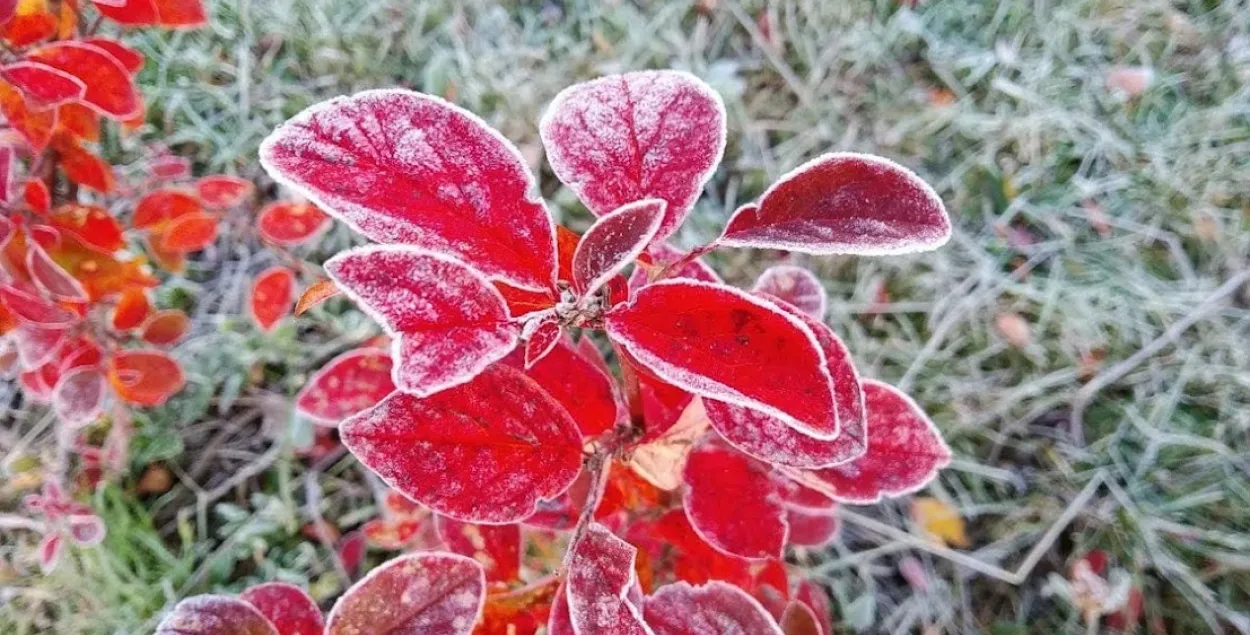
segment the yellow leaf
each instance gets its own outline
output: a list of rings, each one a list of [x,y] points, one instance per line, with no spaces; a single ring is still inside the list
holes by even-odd
[[[918,497],[913,502],[911,513],[913,521],[921,533],[936,543],[962,548],[968,547],[970,543],[967,537],[965,523],[958,511],[950,504],[936,498]]]
[[[631,454],[628,461],[629,466],[640,476],[658,488],[668,491],[676,490],[682,484],[682,471],[695,440],[707,430],[710,424],[701,398],[695,397],[683,412],[676,423],[656,440],[638,447]]]

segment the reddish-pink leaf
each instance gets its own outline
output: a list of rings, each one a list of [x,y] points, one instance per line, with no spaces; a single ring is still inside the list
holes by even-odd
[[[467,522],[501,523],[516,522],[532,514],[539,499],[551,500],[566,490],[578,475],[581,465],[581,442],[577,427],[563,407],[520,371],[503,364],[495,364],[470,381],[423,398],[396,392],[373,408],[343,422],[340,428],[343,443],[367,466],[379,474],[389,485],[440,513]]]
[[[779,307],[803,321],[815,335],[825,355],[828,371],[832,377],[840,428],[840,436],[830,441],[815,439],[796,430],[779,419],[753,409],[705,398],[705,406],[713,427],[731,444],[744,452],[769,463],[804,468],[824,467],[846,462],[863,455],[867,446],[864,399],[859,376],[846,346],[829,327],[792,306],[778,302]]]
[[[131,224],[137,229],[150,229],[158,227],[163,223],[183,216],[203,212],[203,207],[198,197],[193,193],[178,189],[160,189],[148,193],[137,202]]]
[[[103,409],[106,392],[106,383],[104,375],[97,366],[87,366],[70,370],[61,377],[52,394],[51,399],[54,410],[62,423],[72,428],[90,424],[99,416]]]
[[[789,527],[788,544],[809,547],[821,547],[836,538],[840,526],[836,514],[836,504],[826,496],[792,481],[779,479],[781,494],[786,515],[786,522]]]
[[[756,559],[781,557],[788,535],[781,482],[773,476],[768,466],[723,445],[705,442],[690,452],[683,474],[687,487],[683,496],[683,504],[692,526],[710,545],[727,554]]]
[[[472,558],[483,566],[487,581],[510,583],[518,579],[521,563],[521,534],[519,524],[487,525],[463,522],[444,516],[437,516],[435,521],[438,534],[446,547],[452,552]]]
[[[731,218],[718,244],[739,247],[770,248],[816,254],[892,255],[931,250],[943,245],[950,237],[951,225],[942,201],[928,184],[906,168],[880,157],[850,153],[833,153],[820,156],[785,175],[766,191],[758,203],[743,206]]]
[[[206,212],[194,212],[173,219],[161,233],[159,247],[160,251],[182,254],[198,251],[204,249],[213,243],[217,237],[218,225],[218,217]]]
[[[632,202],[653,197],[667,201],[665,218],[655,238],[663,239],[678,229],[721,159],[726,142],[725,111],[721,98],[706,83],[687,73],[667,70],[638,72],[609,76],[567,88],[556,97],[540,122],[540,133],[552,168],[559,179],[569,186],[595,215],[603,215]]]
[[[396,385],[406,391],[423,397],[468,381],[492,363],[505,356],[517,345],[518,329],[510,320],[506,304],[496,289],[480,273],[448,257],[407,246],[370,246],[343,252],[326,262],[325,269],[338,286],[355,301],[358,306],[394,336],[393,353],[396,365],[393,373]]]
[[[601,217],[583,236],[574,254],[572,268],[574,289],[585,298],[594,294],[605,284],[641,255],[656,234],[664,217],[665,201],[657,199],[648,199],[627,204]]]
[[[63,326],[55,327],[45,327],[34,324],[21,324],[13,330],[10,336],[18,355],[19,361],[23,368],[38,368],[53,358],[57,353],[66,340],[69,329]],[[44,386],[46,392],[50,394],[52,386]]]
[[[919,490],[935,478],[938,471],[950,463],[951,453],[934,424],[912,399],[894,387],[874,380],[864,380],[863,385],[867,415],[867,453],[854,461],[806,473],[802,483],[837,500],[858,504],[875,503],[885,496],[899,496]]]
[[[618,401],[611,375],[591,358],[580,352],[565,338],[561,337],[546,356],[525,370],[526,374],[537,382],[544,390],[564,407],[576,422],[583,435],[587,437],[596,436],[613,428],[619,416]],[[516,365],[514,356],[508,358],[509,363]]]
[[[763,272],[757,280],[752,290],[757,293],[764,294],[784,301],[817,320],[823,320],[827,307],[827,294],[822,284],[811,272],[804,268],[790,265],[776,265]]]
[[[59,563],[60,558],[64,551],[65,545],[65,540],[60,534],[53,532],[49,532],[41,540],[38,546],[38,555],[41,572],[45,574],[49,573],[54,570]]]
[[[824,590],[817,584],[805,578],[799,584],[794,597],[811,610],[821,627],[821,635],[833,635],[832,617],[833,613],[828,596]]]
[[[105,50],[90,44],[72,41],[65,41],[45,45],[27,54],[30,59],[45,64],[81,80],[86,87],[82,102],[103,115],[124,121],[141,111],[142,104],[140,95],[133,80],[125,66]]]
[[[786,635],[822,635],[820,624],[811,608],[797,601],[791,601],[786,607],[780,620],[781,631]]]
[[[0,148],[0,203],[8,204],[12,201],[14,192],[14,149],[10,146],[4,146]],[[12,231],[13,227],[9,227],[4,230],[6,234]],[[2,248],[3,242],[7,242],[7,238],[0,241],[0,248]],[[9,225],[13,224],[6,219]]]
[[[485,579],[481,565],[469,558],[449,553],[425,552],[395,558],[375,569],[348,590],[337,602],[328,616],[325,635],[466,635],[471,632],[481,613],[485,597]]]
[[[19,0],[0,0],[0,25],[3,25],[13,18],[17,12]]]
[[[191,169],[190,159],[183,157],[167,154],[160,154],[152,159],[148,166],[151,176],[159,180],[177,180],[189,176]]]
[[[607,332],[639,362],[663,380],[696,394],[760,410],[778,417],[807,434],[825,439],[837,437],[838,425],[834,395],[824,355],[813,333],[802,321],[773,304],[730,287],[688,280],[666,280],[647,286],[637,294],[631,303],[614,308],[605,318]]]
[[[696,587],[684,582],[678,582],[664,586],[645,600],[645,619],[657,635],[783,635],[777,623],[758,601],[742,590],[724,582],[712,581]]]
[[[28,247],[26,262],[27,269],[35,286],[45,295],[58,302],[83,303],[88,302],[88,296],[82,284],[54,261],[48,253],[38,244],[32,243]]]
[[[18,322],[48,329],[64,329],[80,321],[79,315],[41,297],[13,286],[0,284],[0,302],[17,318]]]
[[[112,38],[98,37],[82,38],[81,42],[97,47],[107,52],[122,64],[130,74],[134,75],[140,71],[144,65],[145,60],[143,54],[122,42]]]
[[[321,425],[335,426],[344,419],[372,407],[394,391],[395,387],[391,377],[392,361],[389,353],[385,350],[374,348],[360,348],[342,354],[329,362],[311,378],[295,399],[296,410],[302,415]]]
[[[577,635],[573,627],[569,610],[567,584],[561,584],[553,601],[547,627],[548,635]]]
[[[641,607],[635,605],[628,597],[631,588],[638,584],[635,569],[636,548],[615,536],[601,524],[591,523],[576,544],[572,546],[568,559],[568,579],[566,592],[570,621],[574,632],[582,634],[611,635],[639,635],[652,633],[642,618]]]
[[[301,244],[315,237],[331,224],[331,218],[311,203],[301,202],[279,201],[266,206],[261,212],[257,220],[257,226],[263,238],[278,245],[293,246]]]
[[[143,323],[140,328],[140,337],[147,343],[160,346],[166,346],[174,344],[184,336],[189,329],[190,321],[188,317],[182,310],[170,309],[152,313]]]
[[[207,22],[207,17],[201,0],[94,0],[97,10],[102,14],[120,24],[131,26],[160,26],[168,28],[192,28],[201,26]]]
[[[368,544],[364,529],[347,533],[341,538],[336,547],[336,555],[345,571],[354,576],[359,569],[366,554]]]
[[[280,635],[271,622],[249,603],[232,597],[217,595],[201,595],[185,599],[178,603],[156,628],[155,635]]]
[[[78,78],[65,72],[41,63],[21,61],[0,68],[0,77],[22,91],[28,103],[37,108],[49,108],[81,99],[86,91],[86,85]]]
[[[81,547],[87,547],[99,545],[104,539],[106,532],[106,528],[102,518],[93,513],[73,513],[66,518],[66,523],[69,537],[74,544]]]
[[[522,334],[527,338],[524,349],[524,367],[528,370],[550,353],[563,336],[563,329],[558,320],[553,315],[529,323],[525,330],[530,332]]]
[[[199,198],[206,206],[216,209],[227,209],[240,204],[253,195],[255,187],[251,181],[237,177],[226,175],[213,175],[201,178],[196,184],[196,188]]]
[[[460,258],[491,278],[539,291],[553,287],[556,265],[554,224],[537,193],[536,183],[517,148],[473,114],[437,98],[401,90],[376,90],[336,99],[308,108],[275,131],[261,146],[261,161],[271,176],[297,189],[325,210],[376,242],[409,244]]]
[[[250,604],[269,620],[279,635],[323,635],[324,623],[320,608],[303,588],[288,583],[270,582],[248,588],[240,595],[240,599]]]
[[[262,331],[267,332],[273,329],[276,324],[290,313],[295,293],[295,277],[292,271],[282,266],[274,266],[260,273],[253,283],[249,300],[250,311],[253,319]]]

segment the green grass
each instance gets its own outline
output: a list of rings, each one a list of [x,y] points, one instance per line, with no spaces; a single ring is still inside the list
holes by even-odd
[[[144,136],[194,158],[204,171],[230,171],[260,179],[256,145],[274,126],[312,102],[358,89],[399,85],[447,96],[483,116],[526,151],[539,151],[536,123],[546,103],[566,84],[612,71],[665,67],[688,69],[714,84],[728,105],[730,139],[724,163],[680,237],[687,245],[714,236],[735,205],[757,196],[773,178],[821,151],[850,150],[880,153],[915,169],[935,185],[957,222],[956,237],[939,253],[890,259],[795,258],[820,273],[831,295],[832,324],[851,346],[865,375],[903,384],[933,416],[956,451],[957,461],[929,491],[956,504],[968,520],[975,558],[1012,570],[1093,478],[1106,478],[1021,584],[1004,583],[849,522],[840,547],[803,557],[835,591],[841,624],[881,632],[1085,632],[1074,610],[1046,592],[1048,573],[1063,573],[1076,553],[1099,547],[1146,592],[1146,614],[1174,633],[1250,631],[1250,295],[1246,284],[1217,289],[1250,267],[1250,9],[1245,2],[935,0],[907,9],[890,2],[770,1],[783,51],[770,50],[754,21],[764,4],[723,0],[707,15],[682,2],[411,2],[395,0],[219,1],[211,29],[195,33],[133,35],[152,59],[141,75],[154,117]],[[198,298],[203,336],[184,347],[206,396],[181,400],[141,427],[141,439],[179,465],[214,438],[235,454],[210,459],[224,471],[266,458],[271,469],[210,501],[213,477],[190,478],[160,499],[137,504],[126,486],[103,493],[111,529],[109,549],[77,554],[73,566],[49,578],[2,583],[18,598],[0,607],[3,632],[114,633],[150,630],[152,616],[180,596],[278,576],[335,587],[323,556],[298,538],[306,490],[286,449],[269,456],[267,436],[289,438],[280,393],[292,394],[317,362],[367,325],[348,319],[325,328],[303,319],[264,344],[237,321],[241,278],[267,264],[263,252],[243,245],[221,272],[199,271],[184,283]],[[326,515],[371,513],[371,494],[349,459],[331,466],[321,480]],[[1141,97],[1128,99],[1107,89],[1106,73],[1117,65],[1151,67],[1155,81]],[[713,260],[732,283],[746,284],[778,254],[721,252]],[[561,219],[583,229],[588,216],[545,169],[540,178]],[[1029,324],[1029,343],[1016,347],[994,325],[1003,312],[1019,313]],[[918,556],[933,584],[916,592],[897,575],[898,560]],[[7,451],[38,422],[37,413],[19,413],[3,440]],[[906,528],[906,504],[855,511]],[[312,355],[300,341],[311,328],[320,347]],[[937,89],[957,98],[948,106],[933,103]],[[271,395],[249,389],[259,371]],[[121,140],[115,149],[137,154],[135,140]],[[349,239],[335,232],[325,252]]]

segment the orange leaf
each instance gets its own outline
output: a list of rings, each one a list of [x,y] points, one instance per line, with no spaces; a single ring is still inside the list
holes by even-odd
[[[122,224],[105,209],[94,205],[70,204],[60,206],[50,214],[51,225],[63,232],[73,233],[87,246],[106,253],[111,253],[125,246]]]
[[[87,245],[74,233],[66,232],[61,235],[59,243],[48,250],[53,259],[83,285],[91,301],[96,301],[134,287],[145,288],[156,286],[159,281],[152,276],[143,259],[139,258],[121,260],[114,254],[102,252]]]
[[[117,395],[123,400],[133,405],[144,406],[158,406],[183,387],[185,381],[182,369],[179,363],[163,352],[152,350],[126,350],[116,354],[108,361],[108,377]]]
[[[98,142],[100,138],[100,114],[80,103],[69,103],[59,107],[57,111],[56,131],[68,133],[83,141],[92,142]]]
[[[163,233],[159,231],[151,234],[145,240],[149,254],[157,265],[173,273],[182,273],[186,266],[186,257],[184,253],[180,252],[165,251],[161,247],[163,240]]]
[[[34,212],[42,216],[48,214],[51,202],[51,198],[50,193],[46,185],[42,180],[36,179],[30,179],[24,185],[23,192],[23,196],[26,203]]]
[[[65,41],[46,45],[29,52],[28,58],[48,65],[78,78],[86,84],[86,91],[82,101],[104,115],[120,120],[128,119],[141,110],[141,99],[136,86],[127,69],[116,59],[106,51],[93,45],[71,41]]]
[[[50,11],[47,0],[20,0],[17,5],[15,13],[11,19],[0,28],[0,36],[14,47],[24,47],[50,38],[57,33],[58,20],[55,15]]]
[[[548,577],[516,590],[489,594],[486,599],[481,616],[471,635],[517,635],[536,632],[539,627],[547,624],[550,611],[556,592],[559,587],[559,579],[555,577]]]
[[[57,110],[34,111],[29,108],[21,92],[7,82],[0,82],[0,110],[13,128],[19,132],[31,146],[31,150],[36,153],[42,152],[48,145],[57,122]]]
[[[313,307],[330,298],[338,295],[342,293],[332,280],[328,279],[321,279],[309,286],[301,295],[296,304],[294,311],[294,315],[301,315]]]
[[[175,189],[163,189],[154,191],[144,196],[137,204],[132,221],[133,227],[141,229],[154,229],[166,222],[185,215],[205,212],[196,194],[187,191]]]
[[[121,296],[114,308],[111,320],[111,325],[114,330],[125,331],[138,327],[147,318],[151,309],[150,302],[145,292],[140,288],[131,287],[123,291]]]
[[[912,519],[922,533],[935,542],[965,549],[970,543],[966,534],[965,523],[958,510],[950,504],[938,499],[929,497],[917,497],[913,502],[911,512]]]
[[[147,343],[157,345],[170,345],[181,339],[186,333],[190,324],[190,320],[184,312],[172,309],[155,312],[148,317],[140,328],[141,338]]]
[[[265,239],[280,245],[296,245],[311,238],[330,223],[330,218],[313,204],[305,202],[277,202],[267,206],[261,211],[257,221],[258,230]]]
[[[60,154],[60,166],[69,180],[79,185],[104,193],[111,193],[116,185],[111,165],[98,156],[82,147],[75,138],[68,136],[59,136],[54,138],[53,146]]]
[[[162,26],[174,28],[189,28],[201,26],[208,20],[200,0],[129,0],[121,7],[97,4],[97,9],[105,16],[121,24],[129,26]]]
[[[293,271],[281,266],[275,266],[263,272],[256,278],[251,291],[250,306],[253,319],[263,332],[268,332],[283,318],[290,313],[295,291],[295,279]]]
[[[197,191],[201,199],[206,206],[217,209],[224,209],[236,206],[244,201],[253,194],[255,187],[251,182],[237,177],[225,175],[214,175],[201,178],[196,185]]]
[[[197,251],[205,248],[213,243],[217,236],[218,224],[218,219],[210,213],[204,212],[198,212],[181,216],[171,221],[162,233],[160,241],[160,249],[165,252],[186,253]]]

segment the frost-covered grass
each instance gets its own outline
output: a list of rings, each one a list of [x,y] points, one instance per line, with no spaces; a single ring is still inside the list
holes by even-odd
[[[1146,593],[1146,620],[1161,620],[1171,633],[1250,632],[1250,135],[1250,7],[1244,2],[933,0],[908,9],[889,2],[703,0],[704,13],[683,2],[412,2],[408,0],[219,0],[211,31],[135,38],[154,57],[142,76],[159,119],[148,135],[195,157],[204,169],[260,177],[255,152],[261,138],[285,118],[319,99],[360,89],[398,85],[443,95],[487,118],[537,161],[537,122],[545,104],[566,84],[607,72],[656,67],[690,69],[722,92],[731,118],[727,158],[681,237],[687,244],[712,237],[736,205],[757,196],[771,179],[818,153],[833,149],[879,153],[910,166],[934,184],[957,221],[956,237],[939,253],[894,259],[798,258],[828,284],[833,325],[847,340],[866,375],[901,384],[935,417],[958,457],[930,491],[961,509],[982,571],[956,565],[905,535],[875,533],[871,519],[906,528],[907,502],[854,510],[838,547],[800,558],[835,591],[839,621],[848,631],[1042,633],[1086,631],[1074,609],[1045,591],[1050,573],[1064,574],[1075,554],[1098,547]],[[311,478],[275,437],[289,439],[281,400],[249,387],[294,394],[306,372],[368,326],[356,317],[317,332],[317,347],[297,343],[297,321],[265,343],[234,323],[242,281],[263,266],[265,255],[240,249],[218,271],[199,271],[185,287],[201,297],[199,337],[182,348],[198,381],[189,393],[142,424],[134,464],[162,458],[175,467],[175,488],[137,504],[132,479],[99,495],[110,530],[107,549],[79,555],[48,580],[0,580],[19,600],[0,606],[0,631],[17,633],[144,632],[155,612],[184,595],[282,575],[332,593],[338,580],[320,552],[298,536],[313,502],[346,524],[372,514],[372,492],[351,459],[324,462]],[[716,263],[735,283],[747,283],[778,254],[721,252]],[[1108,87],[1107,74],[1116,66],[1151,68],[1151,87],[1133,99]],[[541,178],[564,220],[584,230],[586,214],[546,171]],[[16,413],[3,439],[6,451],[39,435],[39,413]],[[899,560],[916,556],[931,583],[918,592],[898,575]],[[762,31],[756,19],[765,8],[772,28]]]

